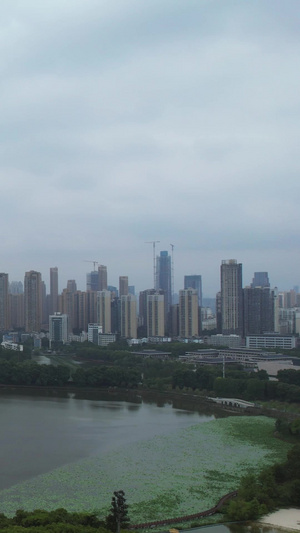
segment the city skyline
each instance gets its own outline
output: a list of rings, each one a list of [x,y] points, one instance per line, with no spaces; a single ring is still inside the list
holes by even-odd
[[[219,287],[219,265],[223,259],[235,258],[244,265],[244,282],[250,285],[254,271],[269,272],[271,285],[286,290],[300,283],[298,269],[300,258],[299,166],[300,50],[299,28],[300,4],[298,0],[253,2],[205,0],[129,0],[125,3],[73,0],[47,2],[4,0],[2,7],[2,37],[1,160],[0,164],[2,249],[0,271],[9,273],[10,281],[24,280],[24,272],[35,270],[41,273],[48,287],[50,266],[58,266],[61,291],[69,278],[75,279],[80,290],[85,287],[88,260],[107,265],[109,283],[118,286],[119,275],[127,276],[139,291],[153,286],[152,248],[148,241],[157,240],[156,250],[171,253],[171,242],[174,246],[174,287],[176,292],[183,288],[184,275],[202,275],[203,295],[213,297]]]
[[[61,278],[59,266],[51,267],[51,265],[46,273],[38,271],[37,269],[31,268],[29,272],[32,271],[40,272],[42,281],[45,283],[47,294],[51,295],[51,280],[54,272],[55,274],[55,292],[60,293],[69,286],[69,282],[77,285],[75,290],[85,291],[88,290],[97,290],[90,287],[90,274],[97,274],[97,270],[85,271],[82,280],[82,284],[79,284],[77,279],[72,277],[72,271],[68,277]],[[202,298],[215,298],[221,287],[221,274],[220,267],[223,261],[236,261],[236,259],[230,258],[225,259],[223,258],[218,265],[214,265],[218,271],[218,280],[216,280],[216,285],[215,292],[210,294],[205,291],[205,282],[201,273],[194,273],[184,274],[181,280],[175,281],[174,294],[178,295],[180,290],[187,288],[185,281],[186,278],[201,278]],[[254,275],[268,275],[270,280],[270,288],[276,288],[281,292],[294,290],[295,286],[299,288],[300,284],[292,282],[287,287],[281,287],[277,284],[272,282],[272,273],[269,271],[260,271],[256,270],[251,273],[245,264],[238,260],[242,264],[243,270],[243,287],[251,287],[253,283]],[[104,267],[105,269],[105,283],[110,287],[114,287],[119,290],[120,279],[126,278],[126,282],[135,287],[135,294],[137,295],[141,292],[146,290],[153,289],[153,279],[149,281],[149,286],[138,287],[130,276],[124,276],[118,275],[116,280],[111,280],[109,268],[105,265],[99,264],[101,277]],[[22,283],[24,291],[24,282],[26,275],[25,271],[20,279],[13,279],[9,272],[0,273],[8,275],[8,283],[13,285]],[[245,279],[245,270],[247,273],[247,279]],[[190,288],[195,288],[192,283]],[[156,259],[160,259],[159,254]],[[154,265],[149,264],[149,268]],[[158,284],[155,289],[158,290]]]

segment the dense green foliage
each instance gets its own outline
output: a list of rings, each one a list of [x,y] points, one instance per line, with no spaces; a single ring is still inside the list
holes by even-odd
[[[172,343],[167,346],[163,345],[155,346],[155,350],[171,352],[171,357],[166,360],[140,356],[136,352],[140,347],[129,347],[126,342],[120,341],[105,347],[99,347],[91,343],[75,343],[69,346],[62,346],[61,350],[67,357],[56,355],[55,361],[63,363],[57,366],[47,365],[39,365],[29,360],[23,359],[28,356],[0,350],[0,384],[51,386],[65,386],[71,383],[74,387],[108,387],[135,388],[139,387],[161,391],[166,390],[187,390],[223,397],[236,397],[251,401],[275,401],[293,403],[300,403],[300,370],[289,369],[278,371],[278,381],[270,381],[265,371],[254,372],[246,371],[238,364],[226,367],[226,378],[222,377],[222,365],[212,366],[197,366],[180,362],[177,357],[186,351],[186,345],[179,343]],[[189,349],[199,350],[206,345],[192,345]],[[70,354],[75,361],[70,365]],[[82,363],[77,366],[77,361]]]
[[[13,518],[7,518],[4,514],[0,514],[0,533],[20,533],[24,531],[28,532],[41,533],[51,532],[56,533],[107,533],[104,523],[100,521],[94,513],[68,513],[65,509],[61,508],[54,511],[36,510],[29,512],[22,510],[18,510]]]
[[[245,520],[256,519],[260,516],[281,507],[299,506],[300,496],[300,445],[296,445],[288,452],[287,461],[281,464],[276,464],[270,467],[263,469],[259,476],[249,475],[245,476],[241,481],[238,491],[238,497],[230,502],[226,509],[226,515],[229,520]]]
[[[106,518],[106,528],[115,533],[119,533],[121,528],[123,529],[128,527],[130,520],[128,514],[128,505],[126,504],[126,500],[124,491],[120,490],[121,491],[114,491],[114,494],[112,498],[111,505],[110,513]]]

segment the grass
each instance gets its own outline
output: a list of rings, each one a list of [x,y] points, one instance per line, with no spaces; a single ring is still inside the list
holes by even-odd
[[[290,445],[273,437],[274,427],[274,420],[263,417],[229,417],[199,424],[172,433],[171,437],[159,436],[147,441],[141,441],[132,445],[104,455],[96,455],[37,477],[0,492],[0,511],[12,516],[17,508],[32,509],[39,508],[52,509],[63,507],[71,511],[98,511],[102,517],[107,514],[113,491],[121,489],[125,491],[132,523],[148,521],[194,513],[212,507],[222,495],[237,488],[240,478],[248,472],[257,472],[265,465],[284,460]]]

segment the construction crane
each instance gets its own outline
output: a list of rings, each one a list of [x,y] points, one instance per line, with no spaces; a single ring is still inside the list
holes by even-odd
[[[156,243],[160,243],[160,241],[147,241],[144,243],[152,244],[153,246],[153,277],[154,283],[153,287],[155,290],[156,282],[156,266],[155,259],[156,261],[155,252],[155,247]]]
[[[93,263],[94,267],[94,272],[96,269],[96,263],[97,265],[100,264],[96,261],[93,261],[85,260],[83,261],[86,262]]]
[[[170,244],[171,248],[171,304],[175,303],[174,302],[174,244]]]

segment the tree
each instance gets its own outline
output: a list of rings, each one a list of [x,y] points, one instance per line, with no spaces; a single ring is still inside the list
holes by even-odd
[[[120,533],[121,526],[123,529],[128,525],[130,520],[128,516],[128,506],[126,503],[125,495],[124,491],[120,490],[114,492],[114,496],[112,497],[110,514],[106,518],[106,527],[115,533]]]

